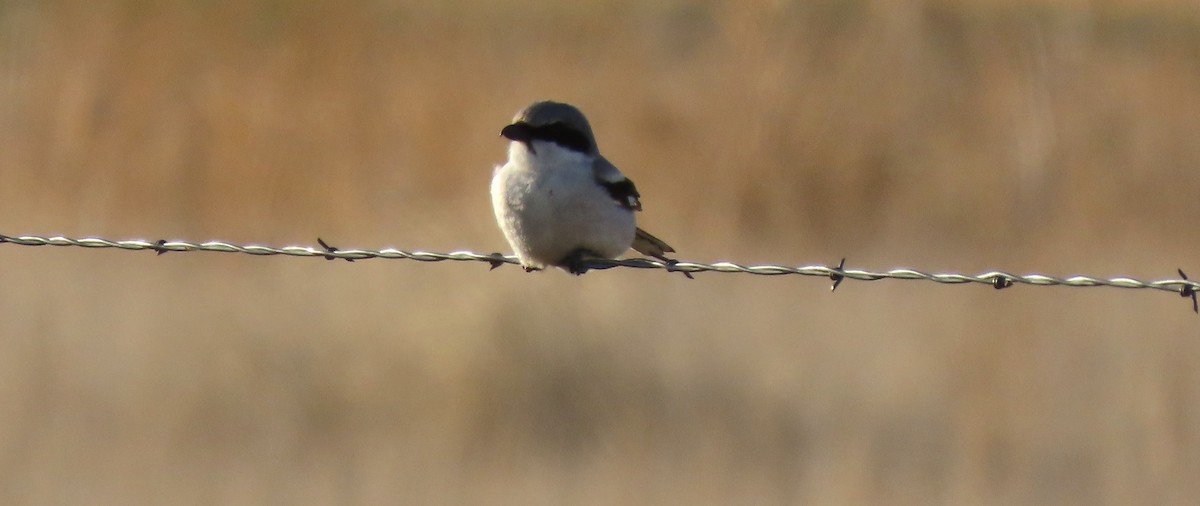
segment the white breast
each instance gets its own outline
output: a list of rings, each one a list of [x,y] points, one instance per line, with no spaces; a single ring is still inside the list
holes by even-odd
[[[491,188],[494,210],[499,224],[510,244],[525,266],[540,267],[557,264],[566,256],[580,247],[605,258],[616,258],[628,250],[633,240],[636,225],[632,211],[621,206],[608,195],[607,190],[596,183],[592,167],[593,157],[541,141],[534,141],[535,154],[529,152],[524,144],[517,142],[510,143],[508,163],[496,169]]]

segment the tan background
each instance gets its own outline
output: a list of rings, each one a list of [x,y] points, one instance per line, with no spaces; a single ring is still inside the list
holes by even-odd
[[[538,98],[572,101],[589,114],[605,154],[637,181],[647,204],[640,222],[695,261],[831,263],[846,255],[853,267],[1171,278],[1179,266],[1200,273],[1200,7],[1194,0],[662,2],[113,1],[0,2],[0,233],[313,245],[318,235],[341,247],[507,251],[486,199],[491,167],[505,156],[499,130],[517,109]],[[1168,292],[1022,287],[1007,290],[903,281],[847,282],[833,296],[819,278],[706,274],[693,281],[659,271],[609,270],[580,277],[474,264],[356,261],[0,246],[0,502],[7,504],[610,504],[663,503],[958,504],[1192,504],[1200,490],[1200,319]]]

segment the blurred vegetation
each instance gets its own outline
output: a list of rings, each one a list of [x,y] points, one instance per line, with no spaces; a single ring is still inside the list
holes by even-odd
[[[517,109],[538,98],[571,101],[588,113],[604,154],[637,181],[647,204],[640,223],[696,261],[828,263],[847,255],[850,266],[1170,278],[1176,267],[1197,270],[1200,170],[1200,9],[1193,0],[609,2],[358,1],[10,1],[0,2],[0,232],[312,244],[318,235],[341,247],[505,251],[486,196],[492,166],[505,157],[498,131]],[[480,503],[1187,504],[1200,494],[1200,347],[1196,318],[1178,298],[1137,292],[1019,287],[1003,290],[890,282],[844,284],[834,296],[820,280],[606,271],[577,277],[466,265],[358,262],[0,247],[0,502],[5,504]]]

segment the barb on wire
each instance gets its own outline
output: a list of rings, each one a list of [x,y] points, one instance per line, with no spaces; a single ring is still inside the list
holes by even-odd
[[[998,277],[993,278],[992,286],[997,290],[999,290],[1013,286],[1013,280],[1006,276],[1007,275],[997,276]]]
[[[1193,309],[1194,313],[1200,314],[1200,303],[1197,299],[1197,290],[1194,283],[1191,285],[1181,286],[1179,289],[1179,296],[1186,298],[1190,298],[1193,304]],[[1189,279],[1182,269],[1176,269],[1181,278],[1185,281]]]
[[[319,237],[317,239],[318,244],[328,253],[333,253],[338,252],[339,248],[331,246]],[[337,257],[327,254],[323,256],[327,260],[336,260]],[[352,262],[355,260],[351,258],[342,258],[348,262]]]
[[[162,247],[166,242],[165,238],[160,240],[156,241],[152,247],[156,251],[156,255],[161,255],[169,251]]]
[[[703,263],[635,258],[618,260],[588,259],[587,269],[603,270],[619,267],[642,269],[659,269],[688,273],[708,272],[741,273],[770,276],[783,275],[820,276],[832,280],[834,290],[845,279],[872,281],[884,279],[923,280],[946,284],[980,283],[1002,289],[1017,285],[1086,287],[1103,286],[1134,289],[1150,289],[1173,292],[1192,300],[1194,310],[1200,312],[1196,299],[1200,289],[1200,282],[1191,280],[1179,269],[1180,278],[1145,281],[1127,277],[1101,278],[1086,276],[1057,277],[1038,274],[1019,275],[1006,272],[994,271],[971,275],[955,273],[928,273],[912,269],[899,268],[878,272],[845,268],[845,259],[835,267],[820,265],[797,266],[775,265],[742,265],[730,262]],[[258,245],[241,245],[215,241],[196,243],[184,241],[111,240],[100,238],[71,238],[59,236],[9,236],[0,234],[0,244],[5,243],[24,246],[68,246],[90,248],[112,248],[124,250],[151,250],[160,255],[167,252],[204,251],[270,256],[277,255],[345,260],[350,261],[377,258],[414,260],[423,262],[470,261],[487,263],[494,269],[505,264],[520,265],[516,257],[498,253],[482,254],[466,251],[443,253],[392,249],[372,250],[335,248],[319,239],[320,248],[305,246],[274,247]]]
[[[844,256],[829,277],[832,282],[831,292],[835,291],[844,280],[845,276],[841,273],[845,266],[846,259]]]

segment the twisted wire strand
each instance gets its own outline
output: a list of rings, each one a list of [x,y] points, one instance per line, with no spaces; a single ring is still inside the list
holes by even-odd
[[[990,285],[998,289],[1020,284],[1039,286],[1093,287],[1098,286],[1137,289],[1152,289],[1173,292],[1185,297],[1194,297],[1200,290],[1200,282],[1188,280],[1180,271],[1181,278],[1146,281],[1126,277],[1104,278],[1085,276],[1058,277],[1039,274],[1020,275],[1001,271],[993,271],[972,275],[953,273],[928,273],[913,269],[899,268],[878,272],[821,265],[793,266],[767,264],[759,265],[745,265],[729,262],[702,263],[682,261],[666,262],[642,258],[616,260],[589,259],[587,268],[601,270],[619,267],[643,269],[664,269],[672,272],[693,273],[706,272],[741,273],[770,276],[781,275],[819,276],[834,280],[835,286],[843,279],[874,281],[883,279],[924,280],[947,284],[976,283]],[[150,250],[158,253],[200,251],[248,254],[262,256],[282,255],[300,257],[321,257],[329,260],[340,259],[351,261],[377,258],[414,260],[424,262],[469,261],[490,263],[494,268],[504,264],[520,264],[515,256],[506,256],[499,253],[483,254],[467,251],[455,251],[447,253],[390,249],[375,250],[334,248],[317,239],[323,247],[301,246],[274,247],[259,245],[242,245],[216,241],[198,243],[182,241],[113,240],[93,237],[73,238],[58,236],[45,237],[28,235],[10,236],[0,234],[0,244],[5,243],[24,246],[68,246],[90,248],[114,248],[124,250]]]

